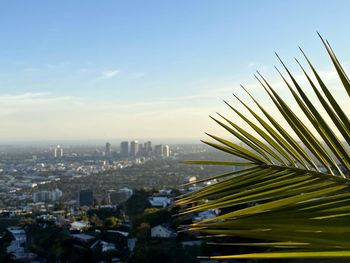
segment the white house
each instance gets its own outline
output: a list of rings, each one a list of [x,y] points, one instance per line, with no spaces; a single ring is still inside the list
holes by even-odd
[[[213,218],[217,216],[218,212],[219,211],[211,210],[205,210],[200,212],[193,218],[195,222],[197,222]]]
[[[162,225],[158,225],[152,228],[151,229],[151,237],[154,238],[168,238],[175,237],[176,235],[176,233],[168,228]]]
[[[148,199],[150,203],[153,207],[157,207],[164,208],[170,205],[172,200],[170,198],[162,196],[153,196],[155,197],[151,197]]]
[[[70,230],[76,230],[81,231],[86,228],[90,226],[89,223],[90,222],[80,221],[76,221],[72,223],[71,224]]]

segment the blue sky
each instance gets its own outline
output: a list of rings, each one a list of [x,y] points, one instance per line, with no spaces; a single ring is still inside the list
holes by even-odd
[[[253,75],[257,68],[274,82],[278,79],[273,67],[277,62],[274,51],[278,52],[297,73],[293,57],[301,57],[296,46],[301,45],[330,82],[336,81],[330,63],[316,33],[316,29],[329,39],[346,68],[350,61],[350,29],[348,19],[349,1],[157,1],[13,1],[0,1],[0,100],[3,106],[0,116],[0,141],[25,140],[81,139],[150,138],[201,138],[204,131],[220,132],[207,116],[217,111],[226,112],[222,99],[231,99],[233,91],[240,94],[239,83],[252,88],[257,96],[263,96],[261,90],[255,86]]]

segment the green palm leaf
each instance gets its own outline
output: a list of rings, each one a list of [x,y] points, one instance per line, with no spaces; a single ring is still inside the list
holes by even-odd
[[[244,114],[231,104],[225,102],[236,116],[252,129],[244,129],[239,121],[233,121],[219,114],[223,121],[210,117],[233,136],[232,141],[215,135],[207,134],[213,141],[202,142],[233,156],[233,161],[202,160],[198,161],[187,161],[188,164],[238,166],[244,169],[201,180],[196,183],[217,179],[217,183],[183,195],[177,201],[177,205],[181,207],[179,215],[214,209],[222,212],[216,217],[182,226],[183,230],[198,231],[205,237],[240,237],[254,239],[252,243],[233,242],[229,243],[211,242],[212,245],[234,246],[269,247],[269,252],[234,255],[212,256],[213,259],[266,258],[315,258],[350,257],[350,157],[349,153],[350,131],[350,122],[348,117],[302,50],[301,51],[318,83],[313,81],[301,64],[297,61],[324,111],[329,116],[322,116],[321,111],[306,94],[296,79],[278,56],[291,82],[278,70],[283,81],[303,113],[303,116],[298,115],[259,72],[256,77],[271,99],[273,103],[293,132],[293,134],[288,133],[286,128],[242,86],[260,111],[256,111],[240,98],[234,95],[239,102],[249,113]],[[336,70],[346,93],[350,94],[350,81],[328,42],[321,38]]]

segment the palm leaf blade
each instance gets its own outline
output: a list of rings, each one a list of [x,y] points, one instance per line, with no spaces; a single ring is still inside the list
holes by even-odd
[[[218,124],[249,148],[244,147],[226,139],[207,133],[215,142],[205,141],[206,144],[242,160],[238,161],[212,161],[208,160],[188,161],[189,164],[238,166],[245,167],[242,170],[212,177],[218,179],[217,183],[202,188],[191,193],[184,194],[177,202],[181,209],[178,215],[193,214],[209,210],[218,211],[218,216],[195,221],[182,227],[183,230],[198,231],[206,238],[212,237],[220,240],[221,237],[231,238],[232,242],[210,242],[214,246],[238,246],[267,247],[271,249],[269,252],[215,256],[209,258],[216,259],[274,258],[317,258],[350,257],[350,156],[349,152],[350,132],[350,120],[321,78],[307,57],[302,51],[323,93],[319,91],[315,84],[299,62],[302,71],[321,104],[322,109],[318,109],[304,91],[300,84],[281,60],[282,64],[291,80],[290,84],[278,70],[285,85],[292,95],[303,116],[298,115],[293,107],[291,107],[258,71],[260,78],[256,77],[279,112],[295,134],[289,134],[286,128],[242,86],[263,115],[254,110],[238,96],[234,95],[247,111],[249,117],[225,101],[232,111],[238,115],[250,129],[245,129],[238,122],[234,122],[219,114],[227,123],[211,118]],[[321,38],[346,91],[350,96],[350,81],[329,44]],[[254,240],[250,243],[235,242],[235,236]],[[323,116],[320,110],[324,111],[329,116]],[[338,131],[345,140],[338,137]],[[203,179],[197,182],[203,182],[211,179]],[[302,142],[303,146],[298,143],[298,139]]]

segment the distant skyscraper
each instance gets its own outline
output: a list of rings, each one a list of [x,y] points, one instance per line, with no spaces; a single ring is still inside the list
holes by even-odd
[[[79,190],[78,197],[79,205],[82,206],[92,206],[93,204],[93,192],[90,190],[81,190],[80,192]]]
[[[154,148],[154,152],[155,156],[162,157],[169,157],[170,155],[170,149],[168,145],[155,145]]]
[[[152,152],[152,145],[151,141],[146,142],[144,144],[145,152],[148,154]]]
[[[170,155],[170,149],[168,145],[164,145],[163,148],[163,156],[165,157],[169,157]]]
[[[120,152],[123,157],[127,157],[129,154],[129,142],[127,141],[123,141],[122,143],[121,141],[120,148]]]
[[[155,145],[154,148],[154,154],[159,157],[162,157],[163,155],[163,145]]]
[[[62,149],[60,145],[57,145],[54,149],[54,156],[55,158],[59,158],[63,157],[63,147]]]
[[[105,153],[106,157],[110,157],[111,155],[111,144],[108,142],[107,141],[105,148]]]
[[[144,155],[144,148],[142,143],[138,144],[138,155],[142,155],[140,156]]]
[[[136,141],[131,141],[130,144],[130,155],[132,156],[136,156],[138,154],[139,148],[138,141],[134,140]]]

